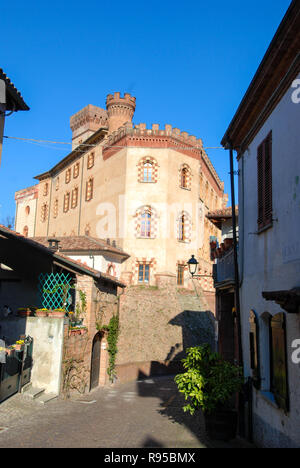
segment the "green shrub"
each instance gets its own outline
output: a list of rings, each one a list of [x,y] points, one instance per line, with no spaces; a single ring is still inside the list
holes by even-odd
[[[192,416],[196,410],[201,409],[206,413],[210,413],[219,407],[230,406],[230,401],[233,395],[241,388],[243,381],[242,372],[241,368],[223,360],[218,353],[212,352],[209,345],[206,344],[202,346],[187,348],[187,357],[182,360],[186,372],[177,375],[175,379],[179,392],[184,394],[185,400],[189,400],[189,403],[183,407],[183,411],[189,411]]]

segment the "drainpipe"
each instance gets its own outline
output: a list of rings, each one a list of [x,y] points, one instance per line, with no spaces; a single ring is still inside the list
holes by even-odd
[[[237,226],[236,220],[235,205],[235,194],[234,181],[233,158],[233,151],[232,144],[230,140],[228,140],[230,156],[230,171],[231,193],[232,215],[233,241],[234,264],[235,288],[235,305],[237,321],[238,331],[238,345],[239,349],[238,358],[238,363],[241,367],[243,364],[243,360],[241,336],[241,326],[240,313],[239,280],[238,255],[237,257],[237,234],[236,230]]]
[[[238,332],[238,365],[243,368],[243,355],[242,348],[241,327],[240,304],[239,285],[239,270],[238,266],[237,245],[236,221],[235,204],[234,172],[233,167],[233,148],[232,143],[229,138],[227,138],[230,160],[230,171],[231,193],[232,217],[233,239],[234,266],[235,286],[235,307],[237,324]],[[239,394],[238,401],[239,427],[239,431],[242,436],[245,432],[244,409],[244,405],[243,398],[241,394]]]

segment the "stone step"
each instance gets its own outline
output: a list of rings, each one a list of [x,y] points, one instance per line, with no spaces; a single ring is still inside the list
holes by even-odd
[[[47,404],[48,402],[53,400],[57,398],[58,396],[58,394],[52,393],[44,393],[40,395],[37,400],[40,404]]]
[[[21,388],[21,393],[25,393],[26,392],[32,387],[32,383],[30,382],[26,384]]]
[[[30,386],[32,387],[26,388],[28,389],[24,391],[23,396],[26,398],[31,399],[35,399],[39,397],[44,393],[45,389],[37,388]]]

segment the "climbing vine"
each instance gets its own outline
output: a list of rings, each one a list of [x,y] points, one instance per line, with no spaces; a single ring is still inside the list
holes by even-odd
[[[102,326],[102,330],[106,330],[108,333],[107,340],[108,344],[109,362],[107,372],[109,376],[110,381],[113,382],[116,375],[115,370],[115,365],[117,353],[117,345],[119,329],[119,317],[115,314],[110,320],[109,324],[105,326]]]
[[[75,311],[76,313],[76,318],[78,319],[81,317],[79,316],[84,316],[86,312],[87,302],[86,297],[86,293],[81,290],[78,290],[79,296],[79,303],[77,302]]]

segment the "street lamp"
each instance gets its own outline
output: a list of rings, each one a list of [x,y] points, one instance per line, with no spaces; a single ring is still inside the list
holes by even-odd
[[[189,269],[190,274],[191,274],[193,278],[197,270],[198,262],[194,256],[193,254],[188,262],[187,262]]]

